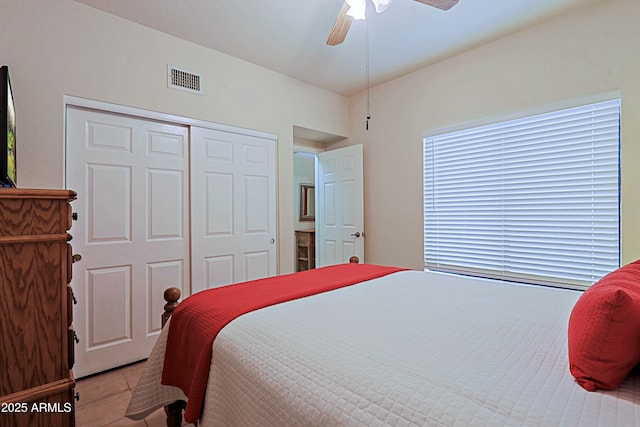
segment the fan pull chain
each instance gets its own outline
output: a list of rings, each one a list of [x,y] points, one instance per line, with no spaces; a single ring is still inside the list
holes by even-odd
[[[369,131],[369,120],[371,119],[370,112],[370,106],[369,91],[370,87],[369,68],[369,23],[368,19],[365,23],[365,47],[366,69],[366,86],[365,90],[366,96],[366,120],[365,129]]]

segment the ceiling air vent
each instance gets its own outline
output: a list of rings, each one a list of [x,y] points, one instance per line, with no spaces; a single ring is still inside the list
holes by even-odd
[[[168,68],[168,87],[198,94],[202,94],[202,80],[200,75],[169,65]]]

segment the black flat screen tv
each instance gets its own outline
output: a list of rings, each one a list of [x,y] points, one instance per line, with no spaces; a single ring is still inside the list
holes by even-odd
[[[15,187],[17,183],[16,144],[16,120],[15,107],[12,89],[7,65],[0,67],[0,187]]]

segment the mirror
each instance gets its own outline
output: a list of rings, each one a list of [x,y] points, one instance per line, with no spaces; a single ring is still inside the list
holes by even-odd
[[[311,184],[300,184],[300,216],[299,221],[315,221],[315,186]]]

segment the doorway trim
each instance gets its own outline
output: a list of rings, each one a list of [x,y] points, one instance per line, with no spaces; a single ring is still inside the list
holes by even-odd
[[[293,160],[295,163],[295,153],[304,153],[314,157],[314,184],[317,177],[318,161],[317,157],[318,153],[326,152],[326,148],[320,148],[294,144],[292,150]],[[294,217],[294,233],[292,244],[294,249],[293,266],[293,271],[297,271],[297,260],[296,253],[297,249],[295,233],[295,226],[296,222]],[[299,208],[296,196],[292,197],[293,204],[292,208],[295,216]],[[295,176],[292,176],[292,182],[294,186],[293,190],[295,194],[298,190],[295,186]],[[318,208],[318,200],[316,196],[315,201],[316,210]],[[314,230],[316,230],[317,226],[314,226]]]

